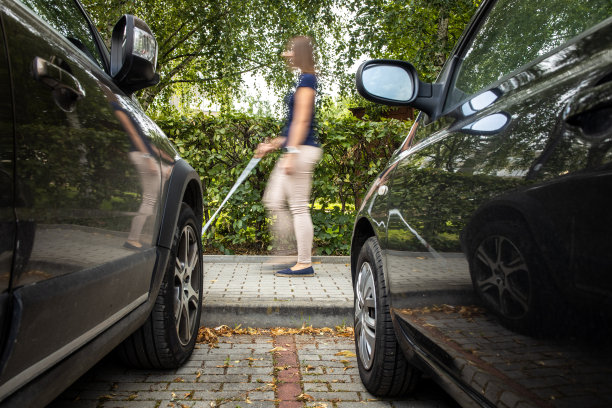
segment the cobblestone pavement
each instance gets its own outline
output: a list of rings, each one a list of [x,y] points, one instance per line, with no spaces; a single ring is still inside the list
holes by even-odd
[[[111,358],[106,359],[91,370],[52,403],[48,408],[160,408],[261,407],[280,408],[315,407],[324,408],[375,407],[453,408],[457,405],[431,380],[423,379],[413,396],[390,400],[377,399],[365,390],[359,378],[352,338],[327,335],[294,335],[276,336],[264,334],[260,335],[237,335],[230,337],[220,337],[217,349],[201,343],[181,369],[169,371],[139,370],[127,369]]]
[[[316,327],[332,326],[352,323],[353,291],[348,257],[314,257],[313,262],[316,273],[314,277],[275,277],[274,271],[284,268],[283,264],[294,263],[296,258],[260,256],[204,256],[205,273],[202,316],[201,324],[208,327],[215,327],[221,325],[249,327],[300,327],[304,324]]]
[[[279,261],[271,258],[269,262],[249,262],[223,263],[219,262],[209,263],[205,258],[206,286],[204,292],[204,304],[212,303],[217,304],[264,304],[284,302],[318,302],[348,304],[352,306],[353,296],[350,269],[348,263],[335,263],[315,261],[313,266],[316,272],[315,277],[278,278],[274,274],[275,266]]]

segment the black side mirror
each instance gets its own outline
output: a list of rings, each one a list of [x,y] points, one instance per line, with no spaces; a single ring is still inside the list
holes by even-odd
[[[411,106],[421,110],[431,117],[440,109],[442,85],[425,83],[420,81],[416,69],[408,62],[396,60],[377,59],[364,62],[359,68],[356,74],[356,86],[359,93],[365,98],[373,102],[389,105]]]
[[[111,76],[122,90],[129,94],[141,89],[157,84],[160,76],[155,72],[157,60],[158,46],[154,35],[146,23],[142,20],[132,15],[123,15],[113,29],[111,45]]]

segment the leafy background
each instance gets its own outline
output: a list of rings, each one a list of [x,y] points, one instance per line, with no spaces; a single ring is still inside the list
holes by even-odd
[[[315,246],[318,254],[335,255],[348,253],[356,207],[372,180],[382,169],[387,159],[399,145],[411,125],[411,121],[385,120],[378,122],[360,120],[348,114],[342,117],[326,118],[322,116],[319,121],[319,137],[325,153],[315,171],[311,200],[313,221],[315,228]],[[236,112],[229,112],[215,116],[199,114],[190,116],[170,115],[157,117],[157,122],[173,141],[181,154],[199,173],[205,190],[204,205],[205,222],[211,217],[251,158],[255,147],[266,138],[277,136],[282,122],[272,117]],[[204,238],[206,252],[235,253],[265,253],[270,250],[269,221],[262,203],[262,197],[266,182],[278,155],[273,154],[263,159],[228,202]]]
[[[264,139],[278,134],[283,118],[278,105],[275,109],[245,91],[245,74],[254,75],[282,100],[296,78],[284,68],[280,53],[291,36],[300,34],[313,36],[316,43],[320,85],[317,106],[319,137],[325,153],[315,172],[311,204],[317,252],[324,254],[348,254],[354,216],[369,185],[408,132],[412,122],[383,119],[388,108],[368,103],[357,95],[354,85],[355,64],[365,58],[391,58],[408,60],[414,64],[424,81],[433,81],[481,0],[321,0],[317,1],[233,0],[81,0],[108,44],[114,25],[122,14],[134,14],[147,22],[155,34],[159,45],[158,71],[161,82],[136,94],[142,105],[176,144],[181,154],[200,174],[205,190],[205,219],[212,215],[250,159],[255,146]],[[276,158],[272,156],[263,160],[230,201],[204,239],[206,251],[226,253],[264,253],[270,250],[269,222],[261,201],[265,183]],[[205,115],[198,109],[204,99],[220,107],[215,115]],[[351,115],[350,108],[364,108],[366,114],[360,121]],[[250,102],[248,112],[236,112],[235,105]]]

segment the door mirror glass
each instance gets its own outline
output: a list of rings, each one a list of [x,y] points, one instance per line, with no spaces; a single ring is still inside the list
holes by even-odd
[[[111,48],[111,76],[127,94],[143,88],[154,85],[159,81],[159,76],[155,74],[157,60],[158,46],[153,33],[145,22],[132,15],[124,15],[115,26],[113,30]]]
[[[408,102],[414,93],[414,85],[409,74],[403,68],[396,66],[372,65],[363,70],[362,76],[362,80],[364,88],[367,92],[375,96],[400,102]]]
[[[390,105],[408,104],[415,99],[418,91],[418,79],[414,67],[408,63],[402,61],[386,60],[371,60],[362,64],[357,73],[357,88],[360,94],[366,98],[373,101]]]

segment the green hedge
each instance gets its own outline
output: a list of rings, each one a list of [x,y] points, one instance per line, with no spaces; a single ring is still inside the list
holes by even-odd
[[[315,228],[315,247],[318,254],[349,254],[350,240],[356,209],[371,182],[381,170],[392,153],[399,146],[412,123],[393,120],[374,122],[359,120],[351,116],[337,118],[319,118],[318,135],[324,150],[323,158],[315,170],[312,197],[312,215]],[[273,118],[233,112],[215,116],[197,115],[188,117],[174,116],[158,118],[157,122],[176,145],[180,153],[199,173],[204,187],[204,203],[205,223],[213,214],[253,155],[254,148],[266,138],[272,138],[279,134],[282,123]],[[279,154],[271,154],[263,160],[225,206],[219,217],[204,238],[205,251],[227,253],[266,253],[270,250],[269,221],[261,201],[266,181]]]

